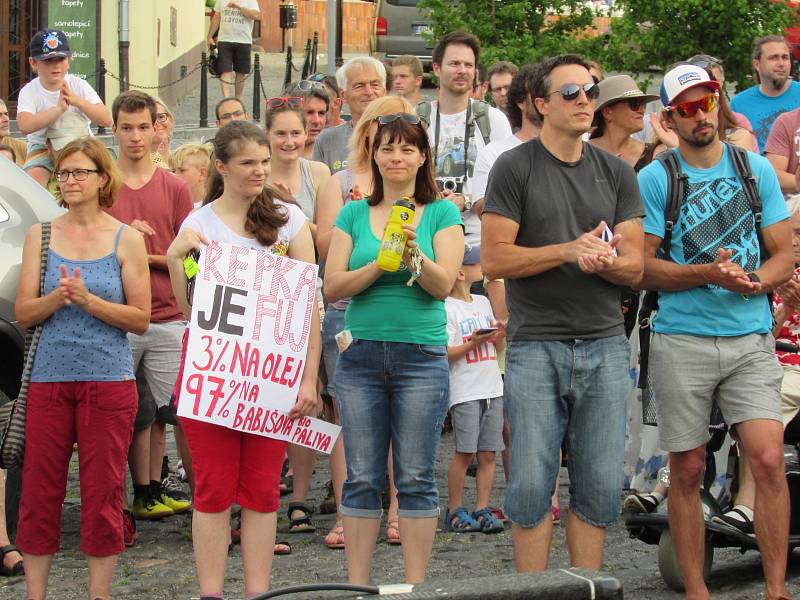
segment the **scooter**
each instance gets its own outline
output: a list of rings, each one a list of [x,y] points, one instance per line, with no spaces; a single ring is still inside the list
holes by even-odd
[[[706,546],[703,567],[704,577],[707,581],[712,568],[715,548],[738,548],[742,554],[749,550],[758,550],[756,539],[730,526],[712,521],[713,517],[722,515],[732,508],[731,492],[738,469],[738,454],[732,449],[729,455],[726,484],[715,497],[709,490],[716,478],[716,465],[713,454],[722,447],[728,428],[711,425],[711,438],[706,447],[706,468],[703,485],[700,492],[700,500],[703,510]],[[678,562],[672,534],[669,528],[668,515],[669,496],[651,513],[630,514],[624,517],[624,522],[631,538],[637,538],[649,545],[658,545],[658,563],[659,571],[667,586],[676,591],[684,592],[684,581]],[[800,414],[786,426],[784,433],[784,455],[786,476],[789,489],[791,512],[790,516],[789,551],[800,546]],[[787,352],[798,352],[798,345],[778,342],[775,349]],[[668,473],[659,473],[662,483],[668,486]]]

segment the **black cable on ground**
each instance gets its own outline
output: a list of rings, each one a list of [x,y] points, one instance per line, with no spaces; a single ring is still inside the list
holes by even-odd
[[[253,600],[266,600],[280,596],[290,594],[315,591],[349,591],[363,593],[373,595],[380,595],[380,589],[376,586],[369,586],[340,583],[320,583],[318,584],[311,584],[292,586],[267,592],[252,599]]]

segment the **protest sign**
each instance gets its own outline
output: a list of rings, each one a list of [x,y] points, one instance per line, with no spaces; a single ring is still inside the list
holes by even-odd
[[[195,281],[191,321],[177,415],[227,427],[239,431],[281,439],[330,454],[340,428],[320,420],[308,417],[290,418],[288,412],[295,403],[304,368],[316,299],[317,266],[256,249],[212,241],[202,252]]]

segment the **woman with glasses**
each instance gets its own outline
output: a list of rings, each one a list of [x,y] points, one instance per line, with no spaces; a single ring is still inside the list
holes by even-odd
[[[142,236],[106,213],[104,208],[113,205],[122,177],[103,144],[92,137],[69,142],[58,154],[53,174],[58,184],[58,201],[69,211],[51,222],[47,255],[41,256],[42,225],[34,225],[28,232],[24,245],[21,275],[16,302],[16,315],[21,327],[43,327],[31,373],[27,399],[26,439],[17,544],[24,554],[28,599],[44,599],[53,556],[60,546],[61,513],[73,445],[77,442],[81,493],[81,549],[88,558],[88,598],[108,599],[116,560],[124,548],[123,521],[125,468],[137,410],[137,396],[131,352],[126,333],[144,334],[150,320],[150,284],[147,254]],[[44,288],[40,293],[41,260],[46,260]]]
[[[619,75],[605,78],[597,84],[600,92],[596,101],[592,133],[590,137],[590,143],[623,159],[637,171],[651,161],[653,144],[647,145],[631,136],[644,128],[644,114],[647,103],[658,99],[658,96],[645,94],[640,90],[633,79],[627,75]]]
[[[155,98],[157,110],[156,117],[156,121],[154,125],[155,135],[153,138],[151,158],[156,166],[168,169],[170,169],[169,156],[170,158],[170,147],[174,125],[174,117],[172,113],[165,103],[160,98]]]
[[[348,167],[334,174],[323,187],[318,201],[317,212],[317,250],[323,260],[327,257],[335,220],[344,205],[352,200],[360,200],[372,193],[373,179],[371,168],[372,142],[377,128],[376,117],[399,113],[414,113],[413,106],[406,100],[397,96],[385,96],[375,100],[368,105],[353,132],[350,142],[350,154],[348,158]],[[326,391],[335,399],[334,377],[339,351],[335,336],[345,328],[345,311],[349,302],[347,298],[328,303],[323,324],[323,356],[328,385]],[[342,487],[345,477],[345,460],[341,435],[331,454],[331,477],[336,507],[340,504]],[[397,511],[397,500],[389,464],[390,486],[386,539],[391,546],[401,544]],[[339,514],[334,526],[325,538],[326,545],[332,549],[341,549],[345,547],[344,529]],[[335,410],[335,420],[339,423],[338,412]]]
[[[340,352],[334,379],[347,460],[347,474],[340,507],[347,543],[345,548],[349,581],[365,585],[369,580],[374,547],[378,535],[388,453],[391,443],[406,581],[413,584],[424,581],[439,515],[435,468],[436,452],[449,397],[446,320],[444,299],[449,295],[463,258],[464,238],[459,210],[451,202],[438,198],[428,137],[417,114],[400,113],[378,117],[370,157],[373,187],[366,201],[347,203],[337,216],[326,263],[325,292],[329,302],[349,298],[344,331],[339,337]],[[402,226],[407,237],[400,269],[395,272],[383,272],[376,262],[384,229],[395,202],[402,199],[414,205],[413,221]]]
[[[235,502],[241,506],[241,538],[245,598],[252,598],[268,590],[275,542],[281,468],[287,445],[285,441],[229,429],[222,426],[180,417],[192,458],[195,478],[193,528],[193,543],[201,598],[222,599],[230,531],[231,506]],[[275,197],[271,187],[265,185],[270,169],[270,152],[267,138],[261,128],[251,122],[233,121],[219,130],[214,139],[214,170],[204,205],[186,218],[178,236],[167,251],[167,261],[174,293],[185,315],[192,314],[186,293],[187,280],[182,261],[193,251],[203,251],[210,240],[235,244],[310,263],[315,261],[313,243],[306,218],[295,204]],[[290,412],[291,417],[318,414],[321,406],[317,392],[317,378],[320,352],[319,311],[312,311],[312,320],[305,363],[296,403]],[[182,366],[175,389],[181,388]]]

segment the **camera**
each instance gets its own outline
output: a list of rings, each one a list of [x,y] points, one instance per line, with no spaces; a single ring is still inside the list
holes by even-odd
[[[454,193],[461,194],[463,191],[464,177],[440,177],[435,180],[440,191],[448,190]]]

